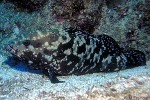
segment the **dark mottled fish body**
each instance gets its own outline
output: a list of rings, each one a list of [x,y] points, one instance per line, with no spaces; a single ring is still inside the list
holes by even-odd
[[[77,75],[91,73],[105,71],[105,72],[114,71],[127,68],[128,60],[132,60],[130,59],[131,55],[128,59],[128,54],[122,51],[116,41],[112,38],[106,35],[97,35],[99,36],[87,34],[86,32],[75,30],[69,29],[71,30],[68,30],[62,34],[49,34],[42,36],[38,37],[40,36],[33,37],[30,39],[24,40],[21,45],[17,45],[10,48],[8,51],[29,65],[34,69],[40,70],[44,73],[49,76],[51,81],[53,82],[54,81],[58,81],[55,76],[55,74],[64,75],[75,74]],[[131,52],[132,56],[136,55]],[[53,79],[54,76],[54,80]]]

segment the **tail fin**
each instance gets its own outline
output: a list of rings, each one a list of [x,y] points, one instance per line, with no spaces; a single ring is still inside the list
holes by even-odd
[[[144,53],[138,50],[124,50],[123,53],[125,56],[127,60],[126,66],[128,67],[126,68],[131,68],[141,66],[146,65],[146,58]]]

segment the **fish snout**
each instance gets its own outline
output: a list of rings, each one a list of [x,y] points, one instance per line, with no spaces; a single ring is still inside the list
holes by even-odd
[[[6,51],[13,55],[17,55],[18,51],[18,49],[15,49],[13,45],[7,45],[5,48]]]

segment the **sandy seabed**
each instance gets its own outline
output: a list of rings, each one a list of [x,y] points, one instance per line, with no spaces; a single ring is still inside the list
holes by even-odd
[[[89,74],[78,76],[73,75],[69,76],[63,76],[57,77],[62,81],[64,81],[64,83],[54,84],[51,83],[48,78],[40,74],[32,73],[34,72],[29,72],[22,63],[20,63],[14,66],[10,66],[6,64],[3,64],[4,58],[0,57],[0,100],[140,100],[150,100],[150,61],[148,61],[146,66],[142,66],[117,72],[109,73],[99,73]]]

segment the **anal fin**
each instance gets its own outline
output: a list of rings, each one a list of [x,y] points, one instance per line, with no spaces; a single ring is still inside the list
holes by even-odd
[[[54,71],[54,66],[50,65],[52,66],[48,67],[47,71],[48,69],[48,76],[52,84],[53,83],[63,83],[63,81],[59,81],[57,77],[56,78],[56,73]]]

